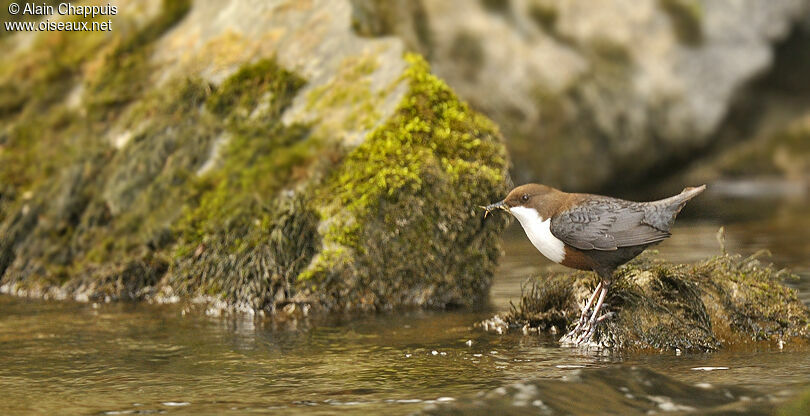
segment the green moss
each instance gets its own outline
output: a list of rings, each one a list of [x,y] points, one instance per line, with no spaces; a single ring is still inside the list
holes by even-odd
[[[336,127],[343,130],[354,131],[371,129],[380,117],[378,107],[382,99],[371,91],[371,82],[370,77],[379,66],[377,58],[371,54],[358,57],[349,57],[342,62],[335,77],[329,82],[312,90],[307,97],[307,106],[309,110],[313,110],[322,114],[328,114],[333,111],[349,111],[343,118],[343,123]]]
[[[488,120],[466,108],[445,85],[429,74],[425,61],[414,57],[403,79],[411,89],[393,117],[356,149],[336,148],[342,141],[311,134],[308,125],[283,125],[281,116],[305,81],[268,59],[244,67],[218,87],[196,78],[168,80],[157,89],[148,89],[149,56],[153,42],[184,14],[188,4],[165,2],[163,15],[142,31],[125,35],[108,48],[98,71],[60,72],[72,63],[87,63],[103,46],[88,41],[84,54],[65,60],[51,72],[32,75],[30,83],[0,88],[0,107],[10,123],[0,140],[0,222],[0,263],[2,283],[33,290],[53,288],[98,299],[143,299],[159,286],[168,286],[181,296],[211,295],[233,304],[272,310],[315,286],[326,306],[469,303],[485,294],[498,252],[496,237],[503,220],[482,221],[475,207],[503,196],[507,161],[498,131]],[[377,106],[391,90],[373,93],[370,82],[379,62],[372,56],[346,60],[329,88],[316,88],[308,98],[311,111],[319,115],[348,108],[343,129],[371,129],[381,120]],[[69,108],[61,102],[83,77],[85,108]],[[323,238],[328,245],[306,279],[296,279],[310,264]],[[17,99],[20,91],[46,91],[53,84],[60,92],[35,98]],[[8,79],[26,79],[23,71],[12,68]],[[326,217],[338,219],[319,231],[317,227]],[[122,141],[107,142],[119,132]],[[214,153],[213,163],[201,169]],[[403,259],[387,265],[388,258]]]
[[[68,158],[69,164],[51,175],[46,185],[36,192],[32,203],[41,204],[40,224],[22,221],[11,236],[30,234],[25,242],[0,243],[0,258],[16,244],[15,254],[27,258],[27,268],[10,270],[18,287],[61,286],[66,290],[90,293],[90,297],[142,299],[169,272],[171,277],[165,282],[179,293],[187,295],[210,294],[236,304],[271,309],[293,292],[289,282],[307,265],[318,244],[315,214],[297,197],[283,197],[281,190],[307,178],[307,168],[320,146],[310,138],[306,125],[283,126],[280,116],[304,82],[300,77],[278,66],[274,60],[262,60],[242,68],[218,88],[196,78],[170,80],[159,89],[141,95],[117,126],[130,129],[130,138],[119,151],[103,145],[97,151],[86,148]],[[224,143],[214,167],[199,177],[195,175],[209,159],[216,139]]]
[[[70,164],[79,147],[92,146],[93,137],[80,112],[62,105],[64,98],[75,86],[82,74],[82,65],[92,58],[103,45],[104,36],[98,33],[79,34],[66,32],[47,32],[36,37],[29,53],[2,66],[4,72],[0,77],[0,117],[5,127],[0,136],[0,184],[7,189],[6,195],[21,196],[31,191],[53,176],[57,171]]]
[[[648,254],[619,269],[606,301],[617,316],[604,322],[597,332],[598,342],[604,346],[630,350],[656,350],[709,351],[751,342],[768,341],[806,342],[810,337],[810,312],[797,298],[795,291],[784,286],[781,281],[791,277],[790,273],[760,262],[753,257],[746,258],[736,255],[723,254],[692,265],[677,265],[655,260]],[[503,318],[512,328],[527,325],[545,330],[554,325],[559,329],[571,324],[579,315],[577,304],[571,301],[571,297],[581,301],[595,285],[593,272],[539,277],[530,291],[524,291],[520,304]],[[559,326],[561,318],[567,325]]]
[[[68,108],[63,102],[68,93],[75,89],[85,74],[84,65],[104,50],[108,37],[102,32],[73,33],[69,32],[47,32],[36,37],[29,53],[17,60],[2,67],[0,79],[0,119],[5,119],[10,125],[0,156],[0,183],[13,187],[15,195],[21,195],[48,180],[59,170],[71,164],[82,148],[95,147],[102,133],[87,123],[87,119],[81,110]],[[126,96],[130,99],[148,89],[136,81],[149,75],[148,67],[136,67],[125,63],[134,56],[145,57],[148,52],[144,48],[161,34],[188,9],[188,2],[167,1],[161,14],[145,28],[132,35],[125,35],[116,49],[106,58],[104,67],[88,83],[87,100],[91,105],[89,114],[94,118],[108,112],[111,101],[104,98],[117,88],[123,88],[132,93]]]
[[[142,248],[151,240],[159,236],[178,215],[177,202],[188,198],[190,193],[187,184],[193,180],[193,172],[200,167],[208,156],[210,146],[222,128],[215,119],[200,111],[210,91],[210,86],[200,79],[180,79],[169,82],[160,89],[148,94],[137,105],[122,124],[140,126],[140,130],[136,132],[124,148],[115,154],[104,169],[105,182],[93,185],[102,190],[103,206],[96,207],[97,213],[93,215],[104,215],[105,210],[114,218],[99,231],[110,228],[113,234],[119,236],[113,243],[103,237],[100,243],[92,244],[89,257],[94,259],[116,257],[121,258]],[[92,226],[88,226],[85,231],[91,234],[96,232]]]
[[[45,182],[34,191],[30,204],[40,207],[39,221],[15,252],[26,259],[27,266],[22,270],[14,266],[6,275],[23,285],[60,286],[67,291],[79,290],[97,297],[141,299],[165,272],[169,263],[164,250],[174,239],[167,226],[181,213],[176,203],[187,198],[191,173],[203,163],[217,130],[216,121],[199,111],[210,90],[206,82],[194,79],[168,81],[161,89],[146,94],[121,125],[132,125],[137,121],[141,128],[124,147],[116,152],[102,141],[85,139],[85,146],[77,146],[73,154],[65,157],[68,163],[52,173]],[[89,130],[79,132],[89,136]]]
[[[676,35],[680,42],[689,46],[696,46],[702,44],[704,35],[702,27],[703,15],[703,10],[699,1],[695,0],[659,0],[659,5],[667,14],[672,24]]]
[[[497,249],[489,239],[490,233],[503,226],[503,222],[494,221],[478,225],[482,217],[475,207],[499,198],[505,190],[506,157],[497,130],[491,122],[459,101],[444,83],[429,73],[429,66],[420,56],[406,55],[410,66],[402,76],[409,89],[393,116],[369,135],[363,143],[348,154],[321,192],[325,207],[324,218],[334,218],[324,237],[324,250],[315,266],[299,277],[313,284],[335,286],[325,291],[331,295],[346,293],[344,301],[361,303],[358,307],[384,307],[391,304],[418,303],[419,291],[444,291],[442,297],[435,295],[437,304],[472,302],[482,294],[497,256]],[[323,300],[328,304],[336,299]]]
[[[34,39],[34,44],[25,55],[17,57],[0,66],[0,91],[3,91],[0,100],[0,119],[6,119],[19,114],[41,113],[49,106],[56,104],[72,89],[83,73],[83,65],[95,56],[106,40],[104,32],[84,32],[80,34],[72,32],[43,32]],[[72,20],[90,22],[93,20],[76,17]]]
[[[207,233],[222,227],[220,220],[238,216],[233,215],[233,210],[254,209],[254,195],[260,195],[260,200],[270,199],[285,181],[291,166],[300,163],[305,157],[309,143],[300,141],[306,134],[306,129],[301,126],[285,127],[279,121],[281,113],[289,104],[297,91],[304,83],[303,79],[277,65],[274,60],[263,60],[242,68],[224,82],[222,86],[206,100],[206,107],[218,116],[227,120],[229,138],[222,156],[225,165],[199,180],[196,191],[199,204],[195,209],[188,211],[178,229],[186,239],[194,242]],[[261,115],[252,115],[253,111],[260,107],[264,110]]]
[[[246,112],[254,110],[260,103],[264,103],[272,107],[261,109],[273,117],[278,117],[282,109],[289,105],[291,97],[304,85],[304,80],[294,74],[279,67],[275,59],[263,59],[255,63],[241,68],[233,75],[224,81],[222,85],[207,101],[206,106],[213,113],[222,117],[234,117],[245,119],[251,115]]]
[[[152,51],[151,45],[175,24],[184,17],[190,8],[191,4],[190,0],[163,0],[161,12],[143,28],[128,36],[119,39],[119,43],[104,59],[103,67],[97,71],[97,76],[88,80],[85,100],[89,113],[99,119],[112,110],[132,101],[146,91],[152,69],[149,65],[149,58]]]
[[[497,143],[490,140],[482,140],[482,136],[498,134],[495,126],[483,116],[473,112],[455,97],[444,83],[429,73],[429,66],[417,55],[407,55],[411,66],[404,75],[409,84],[410,91],[391,120],[371,134],[366,141],[349,155],[336,178],[331,191],[339,197],[340,204],[357,217],[367,216],[382,198],[394,198],[399,191],[418,193],[422,187],[426,166],[439,167],[450,177],[453,185],[462,185],[461,180],[470,180],[470,174],[493,188],[499,188],[503,181],[504,156]],[[340,236],[339,228],[335,226],[337,241],[354,242],[350,246],[361,248],[354,232],[352,237]],[[485,163],[474,163],[480,157]],[[358,231],[355,226],[349,228]]]
[[[206,100],[206,108],[225,120],[227,141],[221,155],[222,165],[194,182],[194,192],[181,219],[173,228],[181,240],[175,251],[170,283],[180,293],[213,295],[234,303],[245,303],[254,308],[274,308],[274,302],[291,294],[286,273],[296,274],[307,263],[300,259],[310,257],[315,248],[314,216],[300,200],[280,197],[279,192],[303,178],[296,176],[296,169],[304,173],[320,147],[308,134],[309,128],[301,125],[284,126],[280,120],[281,114],[304,83],[303,79],[281,67],[273,60],[262,60],[240,69]]]

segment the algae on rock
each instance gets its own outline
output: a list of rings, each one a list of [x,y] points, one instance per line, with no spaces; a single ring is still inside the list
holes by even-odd
[[[496,198],[506,190],[506,155],[497,129],[491,122],[460,101],[444,83],[429,73],[429,66],[418,55],[409,55],[410,68],[403,74],[409,90],[394,115],[348,155],[325,185],[323,217],[332,217],[324,235],[324,250],[300,279],[318,289],[325,304],[349,302],[343,306],[363,308],[385,308],[401,304],[425,305],[470,304],[479,301],[486,295],[498,255],[495,233],[505,225],[505,221],[483,222],[476,207]]]
[[[19,295],[100,301],[202,299],[224,307],[272,312],[293,302],[344,309],[388,308],[403,305],[436,306],[472,303],[485,296],[498,254],[497,236],[505,221],[482,222],[476,208],[505,191],[507,163],[503,141],[493,124],[458,100],[446,85],[431,75],[422,58],[403,56],[400,42],[358,39],[349,29],[349,2],[286,8],[293,2],[279,1],[235,5],[232,13],[264,21],[276,29],[318,27],[343,47],[325,54],[310,37],[267,37],[254,33],[240,41],[277,46],[260,54],[237,53],[238,65],[213,75],[186,63],[200,63],[212,50],[201,48],[199,56],[167,61],[165,56],[216,8],[216,4],[163,1],[156,16],[121,30],[110,44],[97,35],[66,37],[59,33],[35,34],[36,55],[0,66],[0,119],[8,123],[0,135],[0,291]],[[308,60],[320,52],[317,72]],[[254,7],[270,8],[274,13],[255,13]],[[240,36],[224,29],[227,39]]]
[[[598,346],[626,350],[659,350],[693,352],[711,351],[751,342],[768,341],[775,344],[796,342],[805,344],[810,338],[810,311],[797,297],[795,291],[783,285],[783,281],[793,276],[787,271],[778,269],[755,258],[725,253],[695,264],[678,265],[656,260],[648,254],[620,268],[605,302],[615,315],[602,323],[597,331],[595,342]],[[579,303],[597,283],[592,273],[578,272],[574,274],[559,274],[537,277],[529,290],[525,290],[519,303],[501,319],[511,328],[529,327],[547,331],[554,327],[560,332],[579,317]]]

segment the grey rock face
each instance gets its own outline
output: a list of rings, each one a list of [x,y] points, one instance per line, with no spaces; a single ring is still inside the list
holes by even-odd
[[[514,0],[510,1],[424,0],[419,10],[425,17],[428,29],[421,35],[413,33],[415,26],[398,25],[391,28],[429,57],[434,70],[474,106],[493,118],[503,129],[514,157],[516,181],[537,181],[577,189],[603,188],[625,180],[639,181],[662,164],[676,164],[713,144],[713,136],[744,89],[772,65],[774,48],[810,10],[810,1],[798,0],[717,2],[696,0],[618,0],[600,3],[587,0]],[[390,14],[398,2],[358,1],[354,3],[385,3]]]

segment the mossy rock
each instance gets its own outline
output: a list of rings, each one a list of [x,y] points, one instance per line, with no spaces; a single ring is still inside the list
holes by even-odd
[[[766,342],[779,347],[797,344],[805,345],[810,338],[810,311],[797,297],[795,290],[785,287],[783,280],[796,278],[787,271],[777,269],[752,257],[724,254],[691,265],[673,264],[658,260],[649,254],[618,269],[616,281],[611,287],[605,302],[615,315],[601,324],[594,340],[596,346],[631,351],[649,350],[666,351],[705,352],[752,343]],[[579,316],[579,303],[596,287],[597,279],[590,273],[541,275],[523,292],[520,302],[506,315],[484,323],[484,327],[493,327],[497,321],[508,328],[535,328],[540,331],[564,332]]]
[[[321,191],[324,205],[321,214],[324,219],[330,218],[323,237],[325,249],[299,278],[300,283],[320,292],[323,303],[362,308],[386,308],[403,304],[444,306],[449,304],[468,305],[482,300],[489,287],[499,251],[494,233],[505,227],[505,221],[483,222],[478,206],[506,191],[506,156],[499,133],[493,124],[458,100],[445,84],[430,74],[426,62],[414,54],[407,58],[411,65],[404,75],[409,90],[394,115],[345,158]]]
[[[232,309],[273,312],[300,303],[339,309],[382,309],[408,305],[440,307],[473,303],[485,297],[499,252],[497,236],[505,221],[481,221],[479,206],[490,202],[506,191],[507,161],[502,139],[495,126],[458,99],[418,55],[391,54],[404,48],[397,43],[359,40],[342,22],[328,22],[346,33],[318,67],[332,73],[308,75],[297,65],[285,65],[273,54],[251,57],[217,81],[200,72],[186,73],[183,65],[160,67],[153,57],[167,33],[183,37],[171,28],[194,15],[190,8],[215,6],[165,1],[157,14],[104,45],[96,36],[67,38],[58,33],[40,33],[33,44],[41,47],[31,59],[0,68],[0,118],[9,123],[0,134],[0,291],[18,295],[90,301],[139,300],[168,301],[197,300]],[[322,9],[315,8],[298,24],[326,25]],[[49,57],[59,58],[32,75],[24,70]],[[147,74],[157,71],[174,74],[159,82]],[[243,5],[233,13],[256,14]]]

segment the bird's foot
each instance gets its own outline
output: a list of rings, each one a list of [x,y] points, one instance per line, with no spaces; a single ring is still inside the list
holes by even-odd
[[[580,320],[574,328],[559,339],[559,342],[564,345],[579,345],[579,339],[585,332],[589,330],[590,321],[586,318],[585,320]]]
[[[576,345],[580,345],[587,344],[591,343],[595,334],[597,328],[602,321],[613,318],[616,314],[613,312],[608,312],[598,317],[599,318],[594,317],[589,321],[579,337],[578,337],[574,343]]]
[[[604,320],[613,318],[616,315],[615,312],[608,312],[597,318],[596,322],[598,323]]]
[[[575,328],[562,337],[559,342],[564,345],[570,345],[579,346],[585,344],[591,343],[597,327],[599,323],[607,319],[614,315],[610,312],[603,315],[599,315],[600,310],[603,306],[607,291],[608,284],[600,283],[588,301],[578,322]],[[594,301],[596,300],[593,310],[588,319],[585,317]]]

